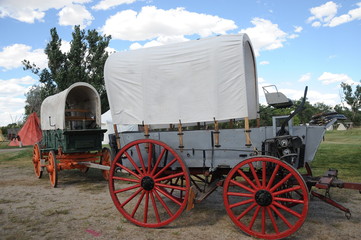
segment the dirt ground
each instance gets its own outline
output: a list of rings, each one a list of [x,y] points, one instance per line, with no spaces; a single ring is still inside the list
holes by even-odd
[[[16,162],[7,162],[0,165],[0,239],[142,239],[146,240],[185,239],[254,239],[244,234],[232,223],[223,206],[222,197],[222,189],[220,188],[202,203],[198,204],[190,211],[186,211],[177,219],[166,227],[158,229],[148,229],[136,226],[124,219],[114,206],[110,197],[106,180],[102,179],[101,171],[94,169],[89,170],[86,174],[76,170],[61,171],[59,175],[58,188],[51,188],[49,181],[48,174],[44,173],[41,179],[36,178],[32,167],[31,158],[28,163],[17,166]],[[350,208],[352,213],[352,218],[348,221],[341,211],[316,199],[311,200],[308,217],[304,225],[293,235],[288,239],[360,239],[361,233],[361,195],[356,191],[336,189],[331,193],[335,200]]]

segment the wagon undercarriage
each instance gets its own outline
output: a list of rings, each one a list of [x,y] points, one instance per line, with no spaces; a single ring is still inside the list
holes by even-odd
[[[129,221],[144,227],[159,227],[169,224],[178,217],[183,210],[189,210],[212,194],[219,187],[223,187],[223,200],[225,208],[232,221],[243,231],[247,234],[261,238],[272,239],[279,239],[290,235],[301,227],[307,216],[310,195],[318,197],[350,215],[350,211],[333,201],[328,196],[324,196],[310,189],[314,187],[328,190],[332,187],[343,187],[361,190],[361,184],[343,183],[334,176],[328,175],[335,179],[325,186],[325,177],[313,177],[307,163],[308,173],[302,175],[288,163],[273,157],[261,155],[253,156],[240,162],[232,168],[227,167],[209,168],[188,168],[185,163],[176,151],[163,142],[152,139],[135,140],[123,147],[114,160],[110,173],[110,194],[117,208]]]

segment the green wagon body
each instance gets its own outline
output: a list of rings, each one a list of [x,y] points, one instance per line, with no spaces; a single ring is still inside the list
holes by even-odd
[[[103,175],[106,180],[109,174],[110,156],[110,150],[106,148],[101,148],[105,130],[100,128],[101,122],[100,97],[94,87],[86,83],[78,82],[61,92],[45,99],[42,104],[41,109],[41,125],[43,136],[42,141],[34,146],[33,159],[35,174],[40,178],[44,169],[48,172],[52,186],[57,186],[57,172],[66,169],[79,169],[85,173],[89,167],[103,169]]]
[[[47,130],[43,131],[43,139],[41,145],[44,147],[42,151],[56,150],[62,148],[62,153],[75,153],[95,151],[100,151],[102,148],[102,143],[104,135],[105,130],[101,129],[95,129],[73,130],[64,130],[58,129],[56,130]]]

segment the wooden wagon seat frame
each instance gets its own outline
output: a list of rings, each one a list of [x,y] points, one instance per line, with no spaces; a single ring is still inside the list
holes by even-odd
[[[79,82],[72,85],[65,90],[55,95],[49,97],[44,100],[41,107],[41,124],[42,130],[67,129],[67,121],[94,121],[97,126],[101,126],[101,110],[100,97],[94,87],[87,83]]]

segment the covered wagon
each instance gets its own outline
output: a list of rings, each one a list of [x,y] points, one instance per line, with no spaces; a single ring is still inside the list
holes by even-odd
[[[306,87],[303,103],[289,116],[275,117],[273,126],[259,126],[259,111],[257,74],[254,54],[250,40],[246,34],[220,36],[157,47],[117,53],[110,55],[105,65],[105,82],[114,124],[134,124],[139,126],[139,131],[116,134],[118,153],[111,165],[109,181],[110,194],[116,207],[129,221],[144,227],[159,227],[169,224],[179,216],[184,209],[191,209],[195,203],[201,202],[219,187],[223,185],[223,197],[225,209],[234,223],[247,234],[261,238],[276,239],[289,236],[301,227],[307,216],[310,190],[312,186],[324,186],[328,188],[332,186],[332,181],[323,185],[325,179],[313,177],[308,163],[313,160],[327,126],[293,126],[292,119],[298,112],[302,111],[307,91]],[[274,107],[290,107],[289,100],[280,93],[268,91]],[[302,175],[296,170],[305,166],[308,172]],[[254,127],[250,128],[250,121],[254,122]],[[328,179],[336,177],[333,172]]]
[[[78,168],[83,171],[87,171],[88,167],[94,167],[102,169],[104,177],[107,178],[109,172],[110,158],[110,151],[106,148],[102,148],[103,135],[106,130],[100,129],[101,121],[101,114],[100,97],[94,87],[87,83],[79,82],[72,85],[64,91],[49,97],[44,100],[41,107],[41,125],[43,136],[43,140],[34,146],[33,160],[35,173],[40,179],[45,168],[49,173],[51,183],[54,188],[57,184],[57,172],[61,170]]]

